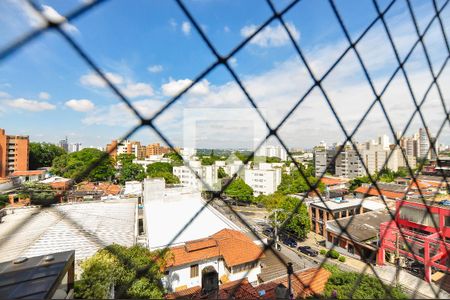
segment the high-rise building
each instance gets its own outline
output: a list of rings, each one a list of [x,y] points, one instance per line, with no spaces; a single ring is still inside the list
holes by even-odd
[[[326,144],[322,143],[321,142],[321,146],[315,147],[314,150],[314,155],[315,177],[319,177],[326,172],[328,172],[332,174],[335,174],[335,162],[331,162],[336,153],[336,149],[334,147],[329,149],[325,148]]]
[[[171,149],[168,147],[160,146],[160,144],[158,143],[154,143],[146,146],[145,152],[145,156],[148,157],[152,155],[160,155],[168,153]]]
[[[107,144],[106,149],[107,152],[111,154],[109,155],[114,158],[121,154],[130,154],[134,155],[136,159],[144,159],[145,157],[145,147],[140,144],[140,142],[127,140],[120,142],[116,140],[112,140],[111,144]]]
[[[77,152],[83,149],[82,144],[80,143],[72,143],[74,144],[70,144],[68,148],[70,153]]]
[[[59,141],[59,146],[65,150],[67,153],[69,150],[69,145],[67,136],[66,135],[65,139]]]
[[[287,159],[287,154],[286,150],[282,147],[281,146],[277,146],[263,145],[256,151],[255,156],[270,157],[276,157],[280,158],[281,161],[286,161]]]
[[[0,177],[5,177],[11,174],[15,171],[24,171],[28,170],[29,164],[29,137],[27,136],[6,135],[4,129],[0,129]]]
[[[429,130],[422,128],[420,128],[419,131],[419,149],[418,154],[419,158],[424,159],[430,159],[431,157],[431,151],[429,151],[430,145],[427,132]]]

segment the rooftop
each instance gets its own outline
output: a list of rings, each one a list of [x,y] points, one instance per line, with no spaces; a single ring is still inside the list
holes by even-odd
[[[352,198],[354,199],[346,199],[342,202],[338,202],[331,200],[327,200],[323,202],[321,201],[314,202],[310,203],[310,205],[322,208],[323,209],[329,210],[331,211],[349,208],[352,207],[356,207],[361,205],[362,199],[356,198]]]
[[[202,198],[200,192],[192,192],[191,190],[183,188],[168,188],[150,192],[147,184],[144,189],[144,206],[146,230],[148,237],[148,243],[151,250],[168,246],[172,246],[190,241],[208,237],[223,229],[232,229],[239,230],[239,227],[226,218],[211,206],[207,206],[203,209],[205,202]],[[186,228],[185,224],[189,224]]]
[[[370,186],[372,187],[364,187],[362,186],[357,188],[354,192],[372,196],[380,196],[380,194],[376,188],[377,187]],[[396,199],[401,199],[405,197],[405,192],[394,192],[385,190],[380,187],[381,195],[385,197],[385,198]]]
[[[50,261],[46,261],[45,256],[32,257],[21,263],[8,262],[0,263],[0,294],[2,298],[15,299],[29,298],[36,299],[47,299],[52,297],[70,266],[74,261],[74,251],[65,251],[67,252],[53,253],[51,255],[53,259]]]
[[[282,285],[286,288],[288,287],[287,276],[284,276],[272,281],[267,282],[255,287],[249,284],[247,280],[239,280],[233,281],[220,285],[219,288],[218,295],[214,295],[214,299],[275,299],[276,297],[275,290],[278,285]],[[330,272],[322,268],[313,268],[297,272],[292,277],[292,290],[295,298],[305,298],[323,294],[327,281],[331,274]],[[201,286],[198,286],[166,295],[166,299],[174,299],[178,298],[191,299],[199,299],[201,296]]]
[[[241,264],[254,261],[264,256],[261,249],[250,239],[245,235],[239,231],[227,229],[223,229],[209,237],[200,240],[190,241],[184,245],[170,248],[174,258],[168,261],[168,267],[177,266],[216,257],[223,257],[226,264],[230,267]]]
[[[351,221],[350,225],[348,226],[347,231],[350,237],[345,233],[341,234],[346,237],[350,238],[354,241],[358,242],[362,242],[376,237],[379,230],[379,225],[392,219],[387,211],[373,211],[365,213],[356,215],[352,217],[343,218],[338,220],[328,221],[326,225],[327,230],[335,233],[340,234],[341,230],[337,222],[343,227],[347,226],[347,224]]]
[[[16,209],[3,218],[3,222],[0,226],[0,261],[7,261],[22,256],[29,257],[51,253],[72,250],[76,250],[76,259],[80,260],[89,257],[94,254],[97,250],[113,243],[129,246],[134,245],[135,219],[135,199],[117,201],[99,202],[89,202],[59,205],[48,208],[26,208]]]
[[[46,173],[46,170],[28,170],[24,171],[16,171],[11,174],[11,176],[29,176],[42,175]]]

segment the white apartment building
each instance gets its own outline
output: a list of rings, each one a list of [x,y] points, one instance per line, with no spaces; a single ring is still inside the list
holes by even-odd
[[[266,195],[272,194],[276,191],[278,186],[281,182],[281,177],[282,171],[281,167],[275,167],[269,163],[260,163],[252,169],[248,168],[245,169],[244,178],[245,182],[253,189],[255,197],[261,194]]]
[[[224,229],[206,238],[187,242],[183,245],[170,248],[171,256],[173,258],[168,260],[163,280],[163,284],[169,292],[180,291],[190,288],[200,286],[204,286],[208,282],[212,282],[220,286],[220,285],[229,281],[240,280],[246,278],[253,285],[259,284],[258,276],[261,272],[260,257],[264,256],[261,249],[251,240],[244,234],[238,231],[229,229]]]
[[[198,191],[205,190],[214,189],[212,190],[220,189],[219,185],[218,176],[218,167],[215,165],[208,165],[202,166],[200,161],[191,160],[189,163],[190,168],[187,166],[181,166],[173,167],[173,175],[177,176],[180,180],[181,184],[185,187],[189,187],[193,189]],[[196,176],[196,174],[202,179],[202,181]],[[208,185],[204,185],[202,182],[206,183]]]
[[[277,157],[281,159],[282,161],[286,161],[287,159],[287,153],[285,149],[283,147],[279,146],[275,146],[263,145],[256,151],[255,156],[273,157]]]
[[[172,161],[168,158],[164,158],[163,155],[149,155],[151,156],[147,157],[143,160],[134,159],[133,162],[142,166],[146,169],[148,165],[150,165],[157,162],[162,162],[169,163]]]
[[[139,142],[129,141],[131,140],[126,140],[121,143],[117,145],[117,150],[116,148],[117,155],[124,154],[132,154],[137,158],[141,157],[140,153],[141,149],[139,148],[141,147]]]

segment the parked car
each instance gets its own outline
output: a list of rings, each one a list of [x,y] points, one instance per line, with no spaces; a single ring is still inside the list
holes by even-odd
[[[265,234],[267,236],[271,237],[273,234],[273,228],[269,227],[268,227],[263,230],[263,234]]]
[[[298,247],[298,249],[300,252],[312,257],[314,257],[318,256],[318,251],[313,249],[309,246],[302,246]]]
[[[297,241],[295,239],[288,237],[286,237],[282,239],[283,244],[284,244],[290,247],[296,248],[297,246]]]

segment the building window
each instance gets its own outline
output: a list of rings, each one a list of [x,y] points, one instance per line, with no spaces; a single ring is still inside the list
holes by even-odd
[[[191,265],[190,268],[190,277],[193,278],[198,277],[199,273],[199,268],[198,264],[194,264],[196,265]]]

